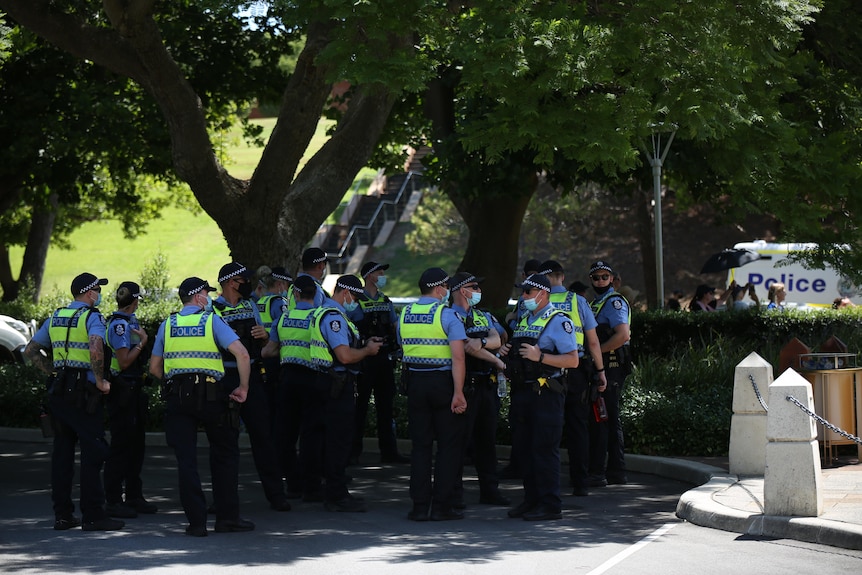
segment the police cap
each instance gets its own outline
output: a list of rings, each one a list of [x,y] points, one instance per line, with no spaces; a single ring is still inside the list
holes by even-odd
[[[178,289],[180,297],[187,297],[196,294],[201,291],[211,292],[217,290],[210,286],[207,281],[197,277],[191,277],[183,280]]]
[[[108,284],[108,279],[102,278],[98,278],[93,274],[85,272],[75,277],[71,284],[71,292],[74,297],[79,296],[99,286]]]
[[[301,260],[303,269],[309,269],[322,262],[327,261],[327,255],[320,247],[312,247],[305,250],[302,255]]]
[[[426,269],[422,274],[418,282],[420,290],[434,287],[446,284],[449,279],[448,274],[442,269],[438,267]]]
[[[524,290],[531,289],[540,289],[550,293],[551,289],[551,285],[546,275],[542,274],[532,274],[519,284],[515,284],[515,286]]]
[[[360,273],[362,278],[366,278],[370,274],[376,271],[381,270],[388,270],[390,266],[389,264],[381,264],[373,261],[369,261],[364,264],[361,269]]]

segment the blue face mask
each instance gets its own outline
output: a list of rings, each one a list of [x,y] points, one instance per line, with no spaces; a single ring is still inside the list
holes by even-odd
[[[538,305],[536,298],[531,298],[533,299],[527,299],[523,300],[523,303],[525,307],[528,311],[534,311],[537,309]]]
[[[448,289],[446,289],[445,295],[441,298],[441,302],[442,304],[446,304],[449,298],[450,294],[450,290]]]
[[[350,302],[350,303],[346,303],[345,302],[344,307],[347,312],[351,312],[355,311],[358,308],[359,304],[355,299]]]
[[[387,281],[387,277],[384,275],[382,275],[378,277],[377,282],[377,286],[378,288],[382,288],[386,286]]]
[[[213,310],[213,302],[212,298],[208,295],[206,297],[206,304],[204,308],[204,310],[208,312],[212,312]]]
[[[289,294],[288,290],[283,290],[280,294],[281,297],[287,299],[289,295]]]
[[[468,303],[469,302],[471,306],[475,306],[479,304],[481,302],[482,294],[481,292],[473,292],[468,299]]]
[[[93,307],[97,307],[101,304],[102,300],[102,294],[99,292],[97,292],[97,296],[96,300],[93,304]]]

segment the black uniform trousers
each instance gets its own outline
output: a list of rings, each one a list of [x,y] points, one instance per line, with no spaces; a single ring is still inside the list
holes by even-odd
[[[111,392],[106,397],[109,427],[111,433],[110,452],[105,463],[104,478],[106,499],[108,504],[118,504],[123,502],[124,486],[126,501],[145,499],[143,495],[141,475],[145,453],[146,426],[149,398],[142,386],[142,377],[131,377],[121,374],[112,378]]]
[[[315,379],[306,383],[307,388],[304,394],[303,415],[300,440],[300,457],[302,470],[306,475],[306,493],[320,490],[321,479],[325,479],[323,497],[326,502],[339,502],[348,496],[346,468],[349,460],[353,433],[355,404],[355,375],[348,373],[341,375],[347,379],[342,387],[335,384],[333,375],[323,372],[318,372]]]
[[[528,384],[512,384],[511,406],[512,416],[517,422],[513,427],[513,448],[519,453],[525,493],[524,502],[533,505],[542,505],[561,512],[562,504],[560,493],[560,444],[564,422],[564,406],[565,398],[563,394],[544,389],[539,393]]]
[[[74,511],[72,493],[74,476],[76,443],[80,442],[80,506],[83,523],[96,521],[105,517],[104,505],[105,497],[102,481],[102,466],[110,451],[104,435],[103,408],[100,400],[91,414],[81,403],[77,393],[50,395],[48,402],[53,421],[54,433],[51,463],[52,496],[55,518],[69,517]]]
[[[411,370],[409,374],[408,401],[408,418],[412,445],[411,460],[410,495],[415,507],[432,505],[433,509],[448,510],[455,502],[454,491],[462,466],[463,447],[467,426],[467,418],[462,414],[455,414],[450,410],[454,389],[454,384],[451,371],[417,371]],[[433,443],[437,440],[436,460],[432,467]]]
[[[297,449],[300,438],[300,433],[304,409],[304,390],[317,376],[317,372],[310,368],[294,364],[283,364],[279,373],[279,383],[277,389],[275,414],[275,440],[282,474],[286,479],[288,493],[299,494],[305,490],[305,475],[300,462]]]
[[[565,403],[564,433],[569,462],[569,474],[572,487],[576,489],[586,489],[588,485],[588,478],[590,458],[590,418],[594,419],[590,399],[590,385],[585,368],[567,369],[567,391]],[[582,360],[581,366],[587,363]]]
[[[476,468],[481,496],[496,493],[499,486],[499,478],[497,473],[496,434],[500,400],[497,394],[497,386],[492,384],[489,374],[467,374],[464,391],[467,402],[467,409],[464,415],[467,420],[462,463],[454,492],[455,502],[463,500],[463,462],[469,449],[471,449],[473,464]]]
[[[362,445],[370,397],[373,392],[376,415],[376,428],[379,448],[381,459],[391,458],[398,455],[394,423],[394,399],[396,391],[393,362],[382,349],[378,355],[366,357],[363,361],[362,371],[357,378],[357,396],[355,416],[355,429],[351,452],[351,457],[358,457],[362,452]]]
[[[589,472],[591,476],[606,478],[610,481],[626,481],[626,471],[624,457],[624,441],[622,425],[620,415],[620,402],[624,384],[625,371],[620,368],[608,366],[613,362],[605,363],[608,386],[602,394],[604,399],[609,419],[603,422],[596,422],[594,417],[590,422],[590,461]]]
[[[256,470],[267,500],[271,503],[281,502],[286,498],[280,465],[273,434],[270,400],[260,364],[252,363],[247,398],[240,406],[240,414],[248,434]],[[232,390],[239,386],[239,374],[236,368],[227,367],[222,381],[226,389]]]
[[[221,397],[214,401],[199,401],[195,394],[183,402],[177,394],[169,394],[166,399],[165,418],[166,443],[173,448],[177,460],[179,481],[180,500],[189,524],[194,527],[205,526],[207,518],[207,505],[198,471],[197,450],[197,431],[199,425],[203,425],[209,444],[209,463],[211,472],[213,496],[217,520],[239,520],[238,482],[239,462],[238,426],[232,425],[229,411],[239,406],[231,407],[227,396],[233,389],[220,382]]]

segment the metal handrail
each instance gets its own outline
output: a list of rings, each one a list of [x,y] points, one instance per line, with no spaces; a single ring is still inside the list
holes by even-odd
[[[326,257],[339,260],[343,259],[345,255],[351,247],[355,238],[361,242],[359,231],[371,231],[377,223],[378,216],[384,211],[383,222],[389,221],[389,214],[385,211],[385,207],[392,206],[394,210],[393,219],[399,218],[398,208],[403,202],[408,184],[411,184],[414,177],[422,177],[418,172],[409,171],[394,200],[384,200],[379,203],[372,216],[368,224],[354,224],[351,228],[341,247],[337,253],[328,252]],[[373,240],[368,233],[365,243],[359,243],[359,245],[371,244]],[[382,227],[382,222],[376,230],[378,233]]]

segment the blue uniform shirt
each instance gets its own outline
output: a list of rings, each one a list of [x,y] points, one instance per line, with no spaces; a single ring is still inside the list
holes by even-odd
[[[125,348],[130,349],[141,341],[139,336],[131,331],[134,329],[140,329],[139,322],[135,315],[118,311],[114,313],[108,326],[109,328],[107,334],[108,338],[108,342],[112,349],[117,350]]]
[[[455,314],[452,308],[444,307],[441,314],[441,322],[443,329],[447,336],[448,341],[465,341],[467,338],[464,325],[460,319]],[[415,303],[422,305],[440,303],[439,299],[428,296],[420,296],[419,300]],[[428,368],[417,369],[412,367],[409,369],[417,371],[451,371],[451,365],[447,365],[432,369]],[[397,324],[397,336],[399,345],[403,345],[400,330],[400,320]]]
[[[88,314],[87,321],[87,330],[88,336],[97,336],[105,340],[105,327],[106,323],[104,317],[97,308],[93,308],[92,312]],[[42,325],[32,339],[39,345],[48,350],[52,350],[52,343],[48,331],[51,320],[50,316]],[[75,300],[65,307],[76,309],[89,307],[86,303]],[[91,370],[87,370],[87,375],[88,381],[95,384],[95,378]]]
[[[541,349],[551,351],[557,354],[565,354],[578,349],[577,343],[575,338],[574,327],[570,318],[563,314],[557,314],[553,316],[541,333],[538,339],[537,344]],[[550,303],[537,312],[534,317],[531,313],[528,317],[528,324],[531,325],[548,310],[554,308]]]
[[[326,307],[333,307],[342,312],[330,311],[324,312],[320,319],[319,327],[323,338],[332,350],[341,345],[351,346],[351,330],[349,326],[345,324],[345,318],[342,314],[346,315],[345,308],[330,298],[326,300]],[[339,362],[333,352],[333,369],[336,371],[344,371],[349,368]],[[358,374],[358,369],[351,368],[350,371]]]
[[[621,324],[629,324],[629,307],[623,297],[615,297],[610,301],[603,304],[598,314],[594,314],[598,324],[608,324],[612,329]],[[605,302],[616,291],[611,287],[603,296],[594,300],[593,307],[598,306],[601,302]]]
[[[323,305],[325,300],[327,297],[319,281],[315,278],[309,274],[305,273],[299,273],[297,277],[302,276],[307,276],[312,277],[317,287],[314,299],[314,307],[319,307]],[[297,303],[300,300],[296,299]]]
[[[213,312],[213,320],[212,325],[214,338],[217,345],[220,349],[225,350],[235,341],[239,340],[237,334],[225,323],[223,319]],[[158,357],[163,357],[164,353],[164,336],[167,319],[161,323],[156,336],[152,355]],[[197,306],[188,305],[183,307],[179,314],[183,316],[195,314],[201,312],[201,308]]]
[[[578,312],[584,333],[597,327],[598,323],[589,304],[583,296],[576,295]],[[579,346],[579,357],[583,357],[584,353],[584,346]],[[584,343],[586,344],[586,338]]]

